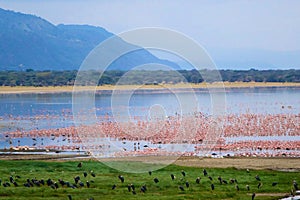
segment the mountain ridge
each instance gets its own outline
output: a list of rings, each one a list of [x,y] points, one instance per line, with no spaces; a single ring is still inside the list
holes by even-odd
[[[6,10],[0,8],[0,70],[17,70],[21,69],[48,70],[78,70],[82,62],[89,52],[97,46],[101,42],[110,37],[114,36],[114,34],[101,27],[86,25],[77,25],[73,24],[67,25],[64,24],[54,25],[42,18],[34,15],[27,14]],[[115,70],[129,70],[136,66],[142,65],[148,63],[157,63],[169,66],[174,69],[181,68],[175,63],[157,58],[145,49],[138,50],[140,51],[130,53],[115,61],[109,68]],[[126,47],[131,44],[121,40],[118,45]]]

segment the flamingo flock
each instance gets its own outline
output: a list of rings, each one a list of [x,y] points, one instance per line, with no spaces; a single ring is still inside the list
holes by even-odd
[[[108,151],[117,145],[118,151],[114,151],[110,156],[128,156],[151,155],[183,155],[192,156],[199,155],[204,152],[233,152],[238,156],[259,156],[268,157],[281,156],[300,157],[300,114],[254,114],[250,113],[238,114],[230,114],[223,116],[214,117],[205,115],[201,113],[195,113],[191,115],[183,116],[178,115],[164,119],[154,120],[141,120],[135,117],[133,121],[116,122],[107,116],[98,117],[97,123],[59,128],[41,129],[35,129],[31,130],[19,129],[12,131],[7,131],[1,135],[8,141],[15,138],[20,139],[17,146],[22,146],[22,138],[26,137],[35,138],[49,138],[53,140],[62,141],[50,145],[45,142],[41,143],[36,142],[35,148],[63,150],[83,150],[94,154],[95,152]],[[185,144],[191,148],[170,150],[170,148],[164,148],[164,145],[175,145],[177,144]],[[273,136],[271,140],[260,140],[260,137]],[[51,121],[51,116],[38,116],[39,119],[49,118]],[[252,140],[243,140],[244,137],[255,138]],[[288,140],[275,139],[285,137],[291,138]],[[242,138],[237,141],[233,138]],[[226,139],[231,138],[230,142]]]

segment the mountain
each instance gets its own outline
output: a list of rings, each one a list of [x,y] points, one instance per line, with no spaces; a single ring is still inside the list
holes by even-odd
[[[42,18],[32,15],[5,10],[0,8],[0,70],[11,70],[26,69],[30,68],[36,70],[67,70],[78,69],[84,59],[92,49],[94,49],[99,43],[114,35],[103,28],[86,25],[54,25]],[[134,67],[147,63],[157,63],[169,66],[174,69],[179,69],[178,65],[170,61],[159,59],[146,50],[143,49],[121,57],[111,64],[109,69],[128,70]],[[120,39],[117,47],[128,47],[132,45]]]

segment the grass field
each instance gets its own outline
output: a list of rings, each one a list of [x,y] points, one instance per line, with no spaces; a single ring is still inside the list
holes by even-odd
[[[228,168],[207,168],[208,176],[203,176],[203,168],[172,165],[153,172],[151,176],[147,173],[135,173],[130,174],[114,170],[99,162],[87,160],[82,161],[82,167],[77,167],[79,161],[39,161],[17,160],[13,161],[3,160],[0,163],[0,176],[1,180],[0,193],[0,199],[68,199],[68,195],[71,195],[73,200],[92,199],[156,199],[242,199],[251,199],[251,194],[256,193],[255,199],[278,199],[289,193],[293,187],[293,179],[300,183],[300,176],[299,172],[285,172],[269,170],[257,170],[251,169],[248,171],[244,169]],[[58,188],[54,189],[46,184],[40,186],[26,187],[22,184],[27,183],[27,179],[45,180],[50,179],[58,183]],[[59,183],[58,178],[75,186],[74,177],[80,176],[80,180],[85,184],[82,188],[77,184],[78,188],[72,189],[71,187],[63,186]],[[127,185],[132,183],[135,187],[136,195],[128,191]],[[130,165],[134,164],[136,168],[143,167],[143,162],[132,163],[132,160]],[[227,184],[219,184],[218,176],[229,183]],[[140,189],[142,185],[146,185],[147,190],[144,194]],[[15,187],[10,181],[10,175],[14,179],[12,182],[16,182],[19,186]],[[118,175],[122,175],[125,179],[124,184],[119,180]],[[196,177],[201,177],[200,184],[196,183]],[[174,174],[177,177],[172,181],[170,174]],[[12,186],[6,187],[3,186],[7,181]],[[261,182],[255,179],[255,175],[259,175]],[[230,179],[236,179],[237,183],[230,183]],[[187,180],[190,185],[189,189],[185,186]],[[86,181],[90,182],[90,188],[87,188]],[[179,189],[179,185],[183,186],[184,192]],[[185,178],[181,173],[182,169],[186,174]],[[272,186],[272,182],[277,182],[277,186]],[[87,177],[83,176],[84,171],[88,173]],[[153,178],[157,178],[159,182],[155,183]],[[91,171],[95,173],[95,177],[91,176]],[[213,182],[215,189],[210,189]],[[238,185],[240,190],[238,192],[235,185]],[[245,189],[248,184],[251,190]],[[207,177],[210,176],[214,179],[212,181]],[[263,185],[258,189],[259,182]],[[114,183],[116,188],[112,190]]]

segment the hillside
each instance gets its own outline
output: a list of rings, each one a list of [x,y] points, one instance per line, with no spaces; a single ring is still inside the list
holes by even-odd
[[[77,70],[84,59],[91,50],[104,40],[114,35],[103,28],[86,25],[54,25],[42,18],[32,15],[24,14],[6,10],[0,8],[0,70],[16,70],[23,69],[46,70]],[[168,65],[175,69],[180,68],[177,64],[164,60],[159,59],[146,50],[141,50],[122,57],[111,65],[109,69],[128,70],[135,66],[147,63],[159,63]],[[119,46],[123,46],[132,45],[121,40]]]

